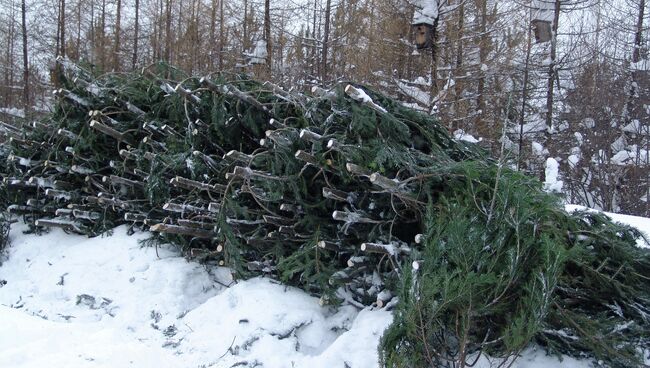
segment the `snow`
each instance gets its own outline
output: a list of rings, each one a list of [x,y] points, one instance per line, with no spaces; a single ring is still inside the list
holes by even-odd
[[[559,180],[558,179],[559,163],[553,158],[549,158],[546,160],[544,190],[550,192],[562,193],[563,181]]]
[[[434,25],[435,21],[438,17],[438,6],[439,8],[438,0],[414,0],[415,9],[412,24],[423,24]]]
[[[568,156],[567,160],[570,166],[570,168],[574,169],[578,164],[580,160],[580,155],[576,154],[572,154]]]
[[[545,121],[541,120],[538,120],[523,124],[523,130],[521,124],[516,125],[508,127],[508,133],[515,134],[520,134],[520,132],[525,135],[533,133],[542,132],[546,130],[546,125]]]
[[[627,144],[626,136],[624,135],[620,135],[610,146],[613,152],[616,152],[624,150]]]
[[[467,133],[463,130],[461,129],[457,129],[459,130],[454,131],[453,135],[456,140],[463,141],[471,143],[478,143],[483,139],[481,138],[477,139],[473,136]]]
[[[224,268],[202,266],[178,256],[174,248],[166,247],[152,248],[142,247],[138,241],[147,238],[146,234],[127,235],[125,226],[118,227],[112,236],[89,238],[66,234],[56,228],[45,236],[23,235],[24,226],[14,223],[11,233],[12,245],[0,270],[0,279],[7,281],[0,293],[0,367],[197,367],[202,366],[229,367],[241,361],[264,363],[264,367],[342,367],[346,364],[352,367],[377,367],[377,344],[382,333],[392,320],[391,312],[343,306],[338,309],[321,307],[317,299],[297,289],[281,285],[268,279],[258,278],[239,282],[228,288],[221,286],[232,284],[230,272]]]
[[[594,119],[592,118],[585,118],[581,121],[580,126],[586,129],[594,129],[596,124]]]
[[[406,83],[399,80],[395,80],[395,83],[402,93],[409,97],[413,98],[418,103],[425,106],[429,105],[430,101],[430,94],[426,91],[424,91],[416,86],[412,86]]]
[[[533,15],[532,19],[550,22],[554,21],[553,20],[553,15],[554,2],[547,0],[533,0],[531,6],[531,11]]]
[[[638,149],[639,146],[633,145],[625,149],[618,152],[610,159],[613,164],[624,166],[625,165],[638,166],[642,166],[647,165],[650,161],[650,151],[643,149]]]
[[[646,125],[642,125],[639,120],[635,119],[628,124],[622,127],[621,130],[624,132],[635,134],[646,135],[650,135],[650,127]]]
[[[27,226],[17,223],[12,225],[11,244],[0,261],[0,367],[33,368],[62,367],[228,367],[237,366],[290,367],[337,367],[370,368],[378,367],[377,348],[380,336],[393,319],[390,311],[368,307],[361,310],[348,304],[337,308],[320,306],[318,299],[299,290],[262,277],[233,283],[229,269],[202,265],[184,260],[172,246],[143,247],[140,242],[149,236],[144,232],[128,237],[126,226],[115,228],[111,236],[91,238],[66,234],[57,228],[42,236],[22,234]],[[518,368],[566,367],[591,367],[590,361],[548,356],[540,347],[530,346],[514,366]],[[650,235],[650,219],[620,215],[608,214],[615,220],[634,225]],[[488,368],[491,362],[483,356],[475,367]],[[576,210],[578,206],[568,206],[566,210]]]
[[[647,218],[635,216],[620,214],[606,212],[602,212],[616,222],[634,227],[641,231],[647,240],[650,240],[650,218]],[[575,205],[566,205],[565,208],[567,212],[571,212],[581,210],[586,210],[596,212],[601,212],[587,207]],[[643,239],[638,239],[636,244],[640,247],[646,248],[650,248],[650,244],[649,244]]]
[[[546,157],[549,153],[548,149],[547,149],[541,144],[537,142],[533,141],[531,143],[531,147],[533,155],[541,157]]]
[[[24,118],[25,117],[23,109],[13,108],[0,108],[0,114],[4,114],[20,118]]]
[[[251,53],[244,53],[249,59],[249,64],[262,64],[266,63],[266,59],[268,55],[267,52],[267,46],[265,40],[259,40],[255,42],[255,46]]]

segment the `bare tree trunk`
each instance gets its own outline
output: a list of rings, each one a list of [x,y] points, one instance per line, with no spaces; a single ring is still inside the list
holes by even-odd
[[[463,108],[462,95],[464,87],[464,75],[463,68],[464,46],[463,42],[464,32],[464,25],[465,11],[464,0],[461,0],[458,9],[458,20],[456,36],[457,38],[456,58],[455,69],[456,81],[454,91],[454,111],[456,112],[458,120],[457,126],[452,129],[464,128],[461,125],[468,113]]]
[[[172,39],[171,34],[172,12],[171,5],[172,7],[171,0],[166,1],[165,32],[165,47],[164,51],[165,55],[164,57],[166,62],[169,63],[171,62],[171,47]]]
[[[132,69],[135,69],[137,63],[138,53],[139,30],[139,9],[140,7],[139,0],[135,0],[135,10],[134,41],[134,45],[132,59]]]
[[[328,79],[328,67],[327,63],[329,42],[330,28],[331,2],[331,0],[327,0],[326,2],[325,17],[324,34],[322,55],[321,76],[321,83],[325,85]]]
[[[106,0],[102,0],[102,4],[100,20],[100,66],[102,71],[105,71],[106,67],[106,57],[105,46],[106,48],[105,42],[106,36],[105,32],[106,18]]]
[[[518,145],[519,149],[518,155],[517,168],[518,172],[521,168],[523,148],[524,131],[525,113],[526,107],[528,100],[528,92],[529,70],[530,59],[532,48],[532,43],[531,38],[532,28],[528,26],[527,39],[526,55],[522,91],[522,102],[519,121],[520,125],[519,136],[519,141]]]
[[[121,34],[121,4],[122,4],[121,0],[117,0],[116,6],[117,6],[116,18],[115,31],[115,41],[113,53],[113,71],[120,71],[120,64]]]
[[[266,50],[267,54],[266,59],[266,65],[268,74],[267,77],[271,80],[272,72],[272,42],[271,29],[270,6],[270,0],[265,0],[265,10],[264,25],[264,29],[266,44]]]
[[[220,2],[220,31],[219,54],[219,70],[223,72],[224,66],[224,56],[223,58],[225,40],[224,23],[224,0],[219,0]]]
[[[248,37],[249,39],[248,32],[248,0],[244,0],[244,8],[243,29],[242,50],[242,54],[249,50]]]
[[[640,60],[640,53],[642,45],[643,27],[644,18],[645,14],[645,0],[640,0],[638,11],[638,15],[635,35],[634,42],[634,48],[632,58],[632,63],[638,63]]]
[[[61,50],[60,54],[63,58],[64,57],[66,56],[65,37],[65,27],[66,23],[65,12],[66,7],[65,4],[65,0],[61,0],[61,9],[60,28],[60,32],[61,44],[60,42]]]
[[[481,112],[481,116],[484,116],[486,108],[484,92],[485,88],[485,73],[483,70],[483,66],[485,63],[488,55],[488,41],[489,39],[487,33],[487,0],[481,0],[480,5],[480,25],[479,30],[480,34],[479,39],[479,60],[481,69],[477,89],[477,102],[478,108]]]
[[[61,47],[60,48],[61,38],[61,2],[57,0],[57,21],[56,23],[57,25],[55,43],[55,57],[56,59],[60,55],[60,51]],[[55,82],[55,88],[56,86],[56,80]]]
[[[632,63],[637,63],[641,61],[641,49],[643,45],[643,34],[644,26],[645,8],[646,0],[640,0],[638,8],[638,14],[634,40],[632,59]],[[638,93],[637,89],[639,77],[639,72],[634,65],[631,72],[632,86],[626,109],[628,113],[634,110],[634,101]],[[650,170],[646,170],[647,174],[645,180],[646,187],[645,216],[650,212]],[[637,145],[637,161],[642,156],[640,153],[640,147]],[[648,160],[646,157],[646,162],[637,162],[637,165],[648,165]],[[645,148],[647,151],[650,144],[646,139]],[[644,129],[642,125],[640,129]]]
[[[23,90],[23,103],[25,115],[27,116],[30,108],[29,78],[28,48],[27,43],[27,34],[26,11],[26,0],[22,0],[21,5],[22,32],[23,52],[23,81],[24,85]]]
[[[437,29],[439,18],[435,18],[433,26],[433,33],[432,37],[433,37],[431,48],[431,54],[430,77],[431,81],[430,94],[430,111],[433,111],[433,109],[436,97],[439,91],[437,79],[438,68],[437,67],[438,54],[437,35]]]
[[[81,39],[82,17],[82,2],[80,1],[77,5],[77,28],[76,39],[75,50],[77,61],[81,58]]]
[[[215,34],[216,20],[217,0],[212,0],[211,5],[210,20],[209,51],[208,68],[213,71],[215,63],[214,64],[215,56],[215,52],[216,38]]]
[[[556,57],[557,49],[557,36],[561,2],[561,0],[555,0],[554,17],[552,27],[552,32],[550,58],[550,63],[548,71],[547,89],[546,108],[546,117],[547,135],[551,132],[553,119],[554,93],[555,81],[557,73]]]
[[[316,34],[316,30],[317,8],[318,0],[314,0],[313,16],[312,23],[312,45],[311,56],[310,60],[312,64],[311,67],[311,72],[312,76],[315,76],[318,68],[317,67],[318,62],[317,59],[317,49]]]
[[[95,9],[95,5],[94,0],[91,0],[90,5],[90,46],[91,44],[90,53],[90,58],[91,64],[95,64],[96,60],[95,55],[96,42],[95,31],[95,15],[94,11]]]

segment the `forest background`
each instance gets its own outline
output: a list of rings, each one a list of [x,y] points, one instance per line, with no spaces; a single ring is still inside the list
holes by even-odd
[[[649,17],[645,0],[455,0],[429,1],[437,10],[433,48],[417,49],[414,44],[413,14],[426,3],[403,0],[0,0],[0,122],[13,123],[26,115],[31,119],[48,110],[57,81],[53,77],[57,56],[89,65],[98,73],[124,72],[163,61],[196,76],[218,71],[246,73],[291,89],[309,90],[313,86],[331,86],[341,81],[359,81],[398,99],[406,105],[436,116],[458,138],[477,142],[514,167],[546,180],[546,172],[558,162],[561,182],[547,182],[549,190],[562,191],[568,202],[610,211],[650,217],[650,73],[648,33]],[[534,24],[539,20],[550,21],[551,36],[548,42],[537,42]]]

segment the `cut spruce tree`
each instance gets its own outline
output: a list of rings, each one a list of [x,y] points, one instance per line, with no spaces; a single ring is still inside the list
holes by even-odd
[[[52,227],[94,236],[121,224],[153,232],[151,243],[173,243],[190,258],[229,267],[238,278],[268,275],[320,297],[323,304],[345,303],[395,309],[395,322],[385,333],[379,354],[386,367],[468,366],[484,352],[508,365],[532,341],[553,352],[596,359],[614,367],[642,365],[644,350],[650,348],[650,254],[635,244],[639,232],[613,223],[603,215],[585,212],[566,214],[557,197],[543,192],[540,183],[487,156],[476,146],[453,139],[439,122],[358,84],[349,84],[303,93],[224,72],[197,79],[161,63],[135,73],[96,76],[78,65],[59,59],[61,75],[54,111],[41,121],[29,123],[24,130],[2,129],[10,145],[4,152],[2,199],[9,212],[23,216],[36,232]]]

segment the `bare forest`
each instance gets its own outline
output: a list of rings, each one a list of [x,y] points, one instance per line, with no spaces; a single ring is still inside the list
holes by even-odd
[[[219,71],[245,73],[284,87],[309,91],[313,86],[330,87],[344,81],[355,81],[387,94],[424,113],[434,115],[457,139],[472,140],[511,166],[540,178],[549,189],[563,193],[567,202],[617,212],[650,217],[650,109],[649,10],[642,0],[198,0],[0,0],[0,121],[8,123],[20,117],[36,118],[48,110],[56,84],[56,58],[66,58],[102,73],[121,73],[162,61],[197,77]],[[415,45],[423,23],[427,45]],[[559,178],[552,173],[554,162],[559,163]],[[419,24],[422,13],[430,18]]]

